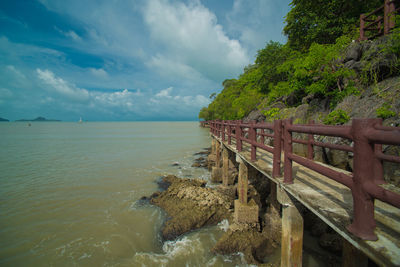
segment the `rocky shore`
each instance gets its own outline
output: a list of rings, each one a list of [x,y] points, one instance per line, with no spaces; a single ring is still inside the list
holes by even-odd
[[[234,222],[234,200],[238,198],[236,185],[225,186],[211,182],[213,186],[209,186],[205,180],[197,179],[180,178],[172,175],[165,176],[158,182],[160,189],[149,197],[142,198],[166,211],[167,217],[161,229],[161,236],[164,241],[173,240],[189,232],[205,226],[216,225],[225,220],[229,223],[229,227],[212,249],[213,253],[228,255],[239,252],[243,253],[245,259],[248,264],[256,264],[260,266],[279,266],[279,259],[271,264],[271,256],[279,250],[281,238],[281,214],[280,207],[270,189],[270,182],[256,171],[249,177],[248,200],[259,207],[259,222],[250,224]],[[324,266],[334,266],[339,263],[342,244],[339,236],[310,212],[304,211],[305,229],[317,245],[313,247],[304,244],[304,252],[310,251],[314,258],[323,257],[331,263]],[[211,167],[216,165],[215,159],[209,155],[210,149],[195,154],[196,158],[193,167]],[[238,167],[232,164],[231,178],[237,181],[237,172],[233,171]],[[334,256],[327,256],[326,251],[322,253],[315,253],[323,247]]]

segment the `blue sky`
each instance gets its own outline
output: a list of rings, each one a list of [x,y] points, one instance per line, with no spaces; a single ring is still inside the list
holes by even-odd
[[[148,120],[196,120],[200,108],[209,104],[209,94],[221,91],[223,80],[237,77],[247,65],[253,63],[257,52],[270,40],[286,43],[286,39],[282,34],[284,17],[289,10],[289,0],[191,0],[187,1],[165,0],[29,0],[1,0],[0,5],[0,117],[12,120],[41,116],[75,122],[81,117],[85,120],[95,121]]]

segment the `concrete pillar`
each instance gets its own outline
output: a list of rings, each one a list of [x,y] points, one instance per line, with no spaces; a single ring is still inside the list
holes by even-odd
[[[239,169],[238,184],[237,188],[238,192],[238,198],[241,204],[247,204],[248,181],[248,168],[246,164],[241,160],[239,164]]]
[[[216,162],[215,166],[218,168],[220,167],[221,153],[221,145],[219,141],[217,139],[216,142],[215,150],[216,156]]]
[[[239,167],[238,188],[237,186],[238,194],[238,198],[234,202],[234,221],[238,223],[258,223],[258,219],[259,207],[252,198],[248,203],[247,199],[248,183],[248,176],[249,172],[247,165],[238,155],[236,161],[239,162]]]
[[[368,265],[368,257],[362,252],[347,241],[347,240],[343,239],[342,263],[342,267],[367,267]]]
[[[222,156],[222,160],[223,164],[222,169],[222,182],[224,186],[228,186],[229,184],[229,150],[224,146],[223,145]]]
[[[281,266],[284,267],[291,266],[295,266],[299,267],[302,266],[302,257],[303,235],[303,219],[301,214],[295,204],[288,195],[280,186],[277,190],[277,198],[279,202],[282,206],[282,230],[281,253]]]

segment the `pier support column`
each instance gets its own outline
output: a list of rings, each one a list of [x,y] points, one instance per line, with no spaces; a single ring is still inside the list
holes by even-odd
[[[237,188],[238,192],[238,198],[234,202],[234,221],[238,223],[258,223],[258,219],[259,207],[252,198],[248,203],[247,199],[248,183],[248,178],[249,172],[247,164],[237,155],[236,161],[239,162],[239,169],[238,184]]]
[[[211,181],[215,183],[220,182],[222,182],[223,176],[223,171],[221,167],[220,168],[221,154],[221,145],[219,141],[214,139],[213,140],[215,143],[214,150],[215,148],[215,154],[214,152],[215,158],[215,165],[211,170]]]
[[[295,266],[299,267],[302,266],[302,262],[303,230],[303,218],[296,205],[291,199],[289,195],[282,188],[278,187],[277,190],[277,198],[279,202],[282,206],[282,230],[281,253],[281,266],[284,267],[291,266]]]
[[[222,160],[223,164],[222,169],[222,182],[224,186],[228,186],[229,184],[229,150],[224,146],[223,145],[222,156]]]
[[[216,141],[215,151],[216,157],[216,162],[215,166],[218,168],[220,168],[221,154],[221,144],[217,139]]]
[[[343,239],[343,243],[342,262],[342,267],[367,267],[368,265],[368,257],[362,252],[347,241],[347,240]]]
[[[215,166],[216,156],[216,143],[217,141],[213,138],[212,137],[211,144],[211,152],[208,156],[207,158],[208,170],[211,171],[212,171],[213,166]]]

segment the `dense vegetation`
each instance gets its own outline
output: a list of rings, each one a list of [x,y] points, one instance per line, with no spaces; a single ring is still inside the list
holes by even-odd
[[[344,49],[358,37],[358,23],[360,14],[368,12],[382,5],[382,0],[334,0],[330,1],[318,0],[292,0],[292,8],[286,17],[286,25],[283,32],[288,36],[288,41],[285,45],[270,41],[265,48],[258,51],[254,64],[247,66],[242,74],[236,79],[230,79],[223,82],[223,90],[216,96],[212,94],[213,102],[207,107],[202,108],[199,114],[199,118],[207,120],[216,119],[232,120],[241,119],[250,113],[253,109],[257,109],[272,118],[279,109],[270,107],[272,103],[279,101],[289,107],[299,105],[304,97],[310,95],[314,98],[328,99],[331,109],[348,94],[357,94],[360,89],[360,85],[365,85],[374,81],[370,66],[357,73],[352,69],[347,68],[337,60],[343,53]],[[400,32],[396,31],[392,38],[393,45],[380,48],[383,53],[395,53],[400,54]],[[332,114],[332,119],[338,116],[343,120],[348,119],[344,114]],[[325,123],[330,123],[329,117]]]

